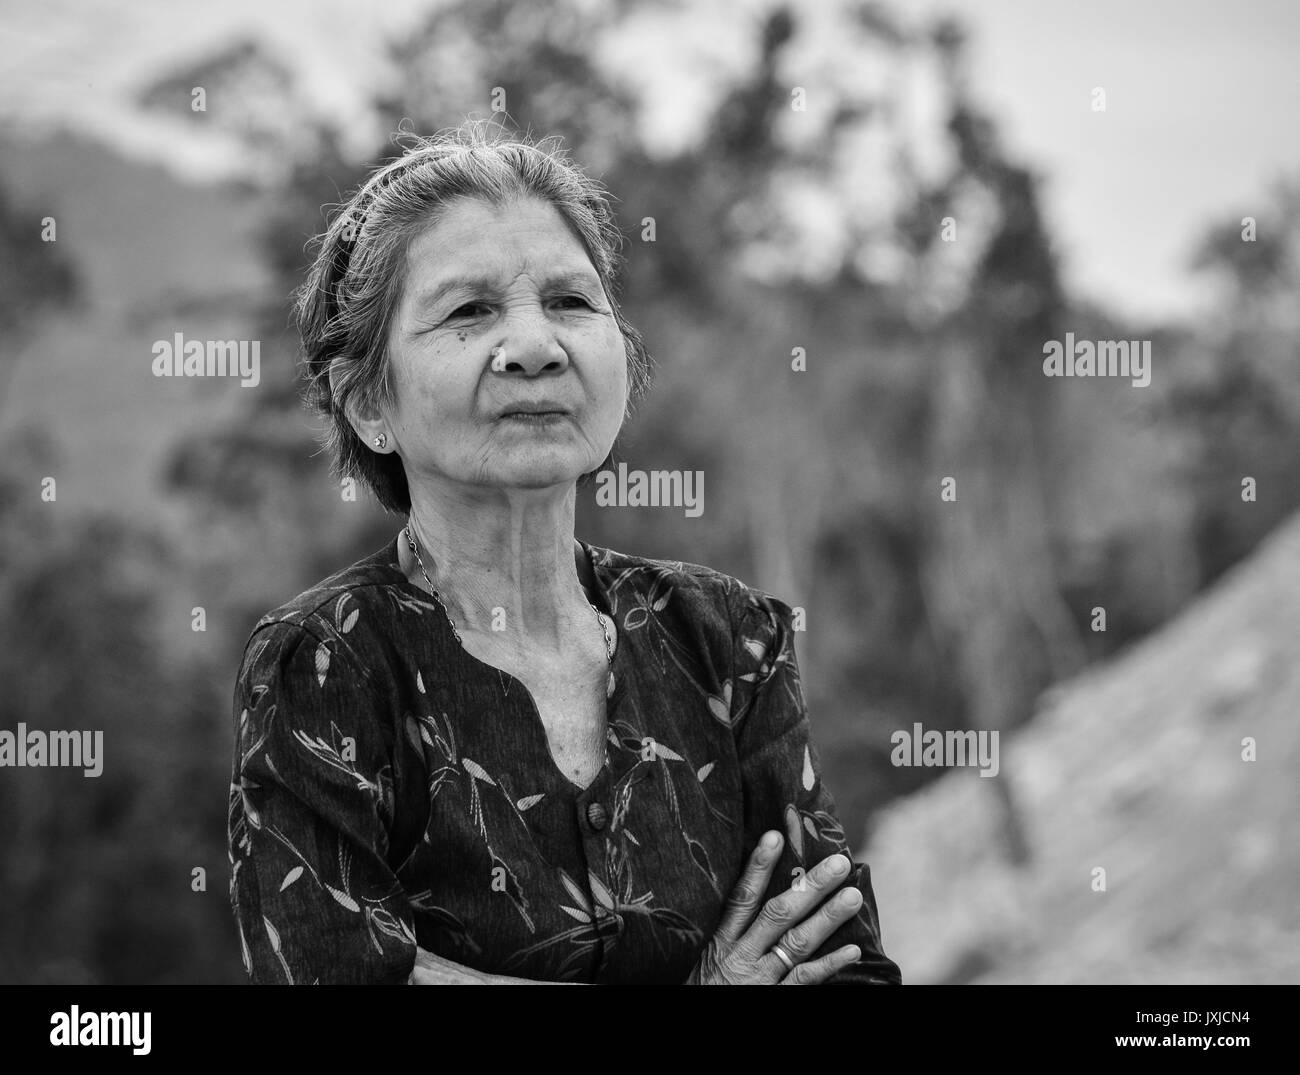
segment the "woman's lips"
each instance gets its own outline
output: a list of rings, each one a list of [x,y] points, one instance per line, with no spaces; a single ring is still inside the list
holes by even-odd
[[[563,404],[555,400],[540,399],[531,401],[522,401],[517,404],[508,404],[498,411],[498,417],[509,417],[517,415],[526,415],[550,413],[565,414],[569,413],[568,408]]]
[[[501,415],[501,420],[518,421],[531,424],[543,424],[560,420],[568,417],[567,412],[557,411],[546,411],[544,412],[512,412]]]

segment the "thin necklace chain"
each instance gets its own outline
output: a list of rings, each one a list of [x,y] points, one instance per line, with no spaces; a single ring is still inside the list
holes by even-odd
[[[421,573],[431,593],[445,614],[457,642],[463,644],[463,642],[448,608],[438,591],[433,585],[423,564],[418,547],[413,536],[409,523],[404,529],[407,544],[415,557]],[[605,641],[607,662],[612,668],[613,654],[613,641],[606,618],[594,604],[588,602],[596,616]]]

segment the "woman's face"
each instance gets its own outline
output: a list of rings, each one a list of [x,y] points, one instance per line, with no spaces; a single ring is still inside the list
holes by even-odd
[[[408,252],[407,279],[388,341],[396,406],[385,411],[386,426],[413,488],[426,482],[526,488],[569,485],[604,462],[620,429],[627,404],[628,384],[624,343],[599,278],[582,245],[558,211],[546,201],[522,198],[497,207],[479,200],[460,199],[413,240]],[[499,347],[505,351],[495,362],[493,352]]]

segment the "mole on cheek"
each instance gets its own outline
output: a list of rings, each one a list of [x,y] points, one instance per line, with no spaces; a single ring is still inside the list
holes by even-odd
[[[467,334],[463,332],[458,332],[457,337],[460,342],[466,342],[467,338]]]

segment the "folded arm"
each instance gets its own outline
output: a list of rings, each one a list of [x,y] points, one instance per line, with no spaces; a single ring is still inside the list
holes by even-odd
[[[735,644],[733,722],[745,793],[745,855],[750,853],[764,832],[774,828],[785,833],[784,845],[766,899],[784,891],[825,858],[841,852],[853,865],[843,885],[856,887],[862,894],[861,906],[813,953],[817,959],[846,944],[857,944],[862,958],[831,976],[824,984],[901,984],[901,971],[883,952],[879,918],[867,864],[854,861],[831,793],[823,781],[821,762],[812,740],[794,647],[791,609],[778,599],[753,589],[736,595],[733,616]]]

